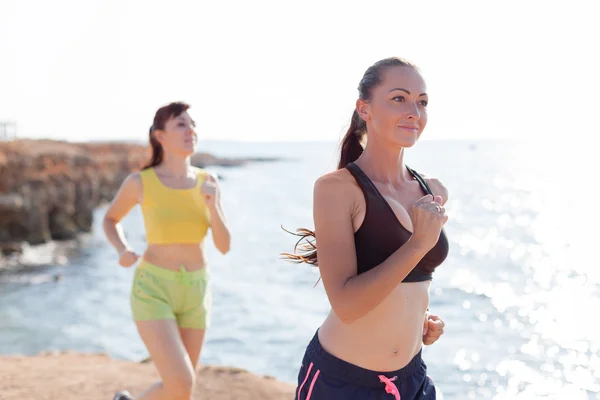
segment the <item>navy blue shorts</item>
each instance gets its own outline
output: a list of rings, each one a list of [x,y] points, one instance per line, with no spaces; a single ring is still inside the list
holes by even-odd
[[[296,388],[295,400],[430,400],[436,399],[435,388],[432,381],[427,375],[427,369],[420,352],[402,369],[391,372],[379,372],[365,369],[342,360],[326,352],[320,344],[317,332],[307,347],[298,376],[298,384]]]

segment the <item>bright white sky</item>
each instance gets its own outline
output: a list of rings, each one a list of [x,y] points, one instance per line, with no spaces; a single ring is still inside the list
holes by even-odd
[[[365,69],[378,59],[394,55],[406,57],[419,64],[425,76],[430,96],[429,125],[423,137],[438,139],[498,137],[566,140],[598,134],[600,78],[598,4],[594,1],[422,1],[330,0],[277,1],[117,0],[0,0],[0,120],[17,120],[20,136],[58,138],[72,140],[103,139],[145,140],[156,108],[175,99],[190,102],[202,138],[234,140],[337,140],[347,124],[357,95],[356,87]]]

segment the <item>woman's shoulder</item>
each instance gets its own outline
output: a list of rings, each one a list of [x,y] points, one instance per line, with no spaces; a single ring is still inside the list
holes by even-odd
[[[217,175],[208,171],[205,169],[200,167],[192,166],[192,168],[195,173],[196,177],[203,179],[203,180],[206,179],[217,182]]]
[[[351,173],[345,168],[341,168],[327,173],[319,177],[315,182],[315,187],[327,187],[334,186],[338,189],[345,186],[352,187],[352,185],[355,181]]]
[[[199,167],[195,166],[191,166],[191,169],[198,175],[202,174],[203,175],[208,173],[206,169]]]
[[[346,202],[350,203],[354,202],[354,197],[360,194],[360,190],[355,180],[350,172],[347,169],[343,168],[325,174],[321,176],[315,181],[314,188],[315,201],[318,198],[325,201]]]
[[[126,179],[127,180],[140,187],[140,188],[147,185],[152,185],[157,179],[157,175],[155,167],[148,167],[138,171],[136,171],[129,174]]]
[[[129,174],[127,178],[136,179],[142,180],[141,179],[149,176],[155,174],[155,170],[154,167],[148,167],[138,171],[134,171]]]
[[[125,183],[123,184],[128,184],[141,185],[143,179],[151,174],[152,172],[150,168],[130,172],[125,178],[123,182]]]
[[[443,200],[442,204],[446,203],[449,195],[447,187],[443,184],[441,180],[437,178],[421,172],[418,172],[419,174],[425,181],[431,190],[433,194],[437,196],[441,196]]]
[[[148,173],[145,173],[145,169],[140,171],[134,171],[129,173],[123,180],[120,186],[120,192],[126,194],[124,195],[139,198],[143,190],[143,176]]]

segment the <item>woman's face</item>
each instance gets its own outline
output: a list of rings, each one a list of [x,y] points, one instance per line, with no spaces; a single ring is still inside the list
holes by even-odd
[[[383,72],[380,84],[372,90],[371,99],[367,101],[357,100],[357,109],[362,118],[366,121],[369,135],[368,140],[384,141],[398,147],[412,147],[416,142],[427,124],[427,104],[428,100],[425,83],[421,75],[415,68],[406,66],[399,66],[389,68]]]
[[[188,156],[194,153],[196,149],[197,139],[197,135],[194,129],[196,123],[192,120],[187,111],[185,111],[178,116],[169,119],[165,124],[164,130],[157,131],[157,139],[161,144],[165,152],[177,153],[184,156]]]

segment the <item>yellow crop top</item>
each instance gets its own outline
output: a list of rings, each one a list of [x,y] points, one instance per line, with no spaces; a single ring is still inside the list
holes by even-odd
[[[210,225],[210,213],[200,192],[200,187],[206,176],[207,172],[202,169],[193,167],[196,171],[197,181],[195,187],[188,189],[173,189],[166,186],[160,181],[153,168],[149,168],[140,172],[143,186],[143,197],[141,205],[148,244],[184,244],[199,243],[204,239]]]

